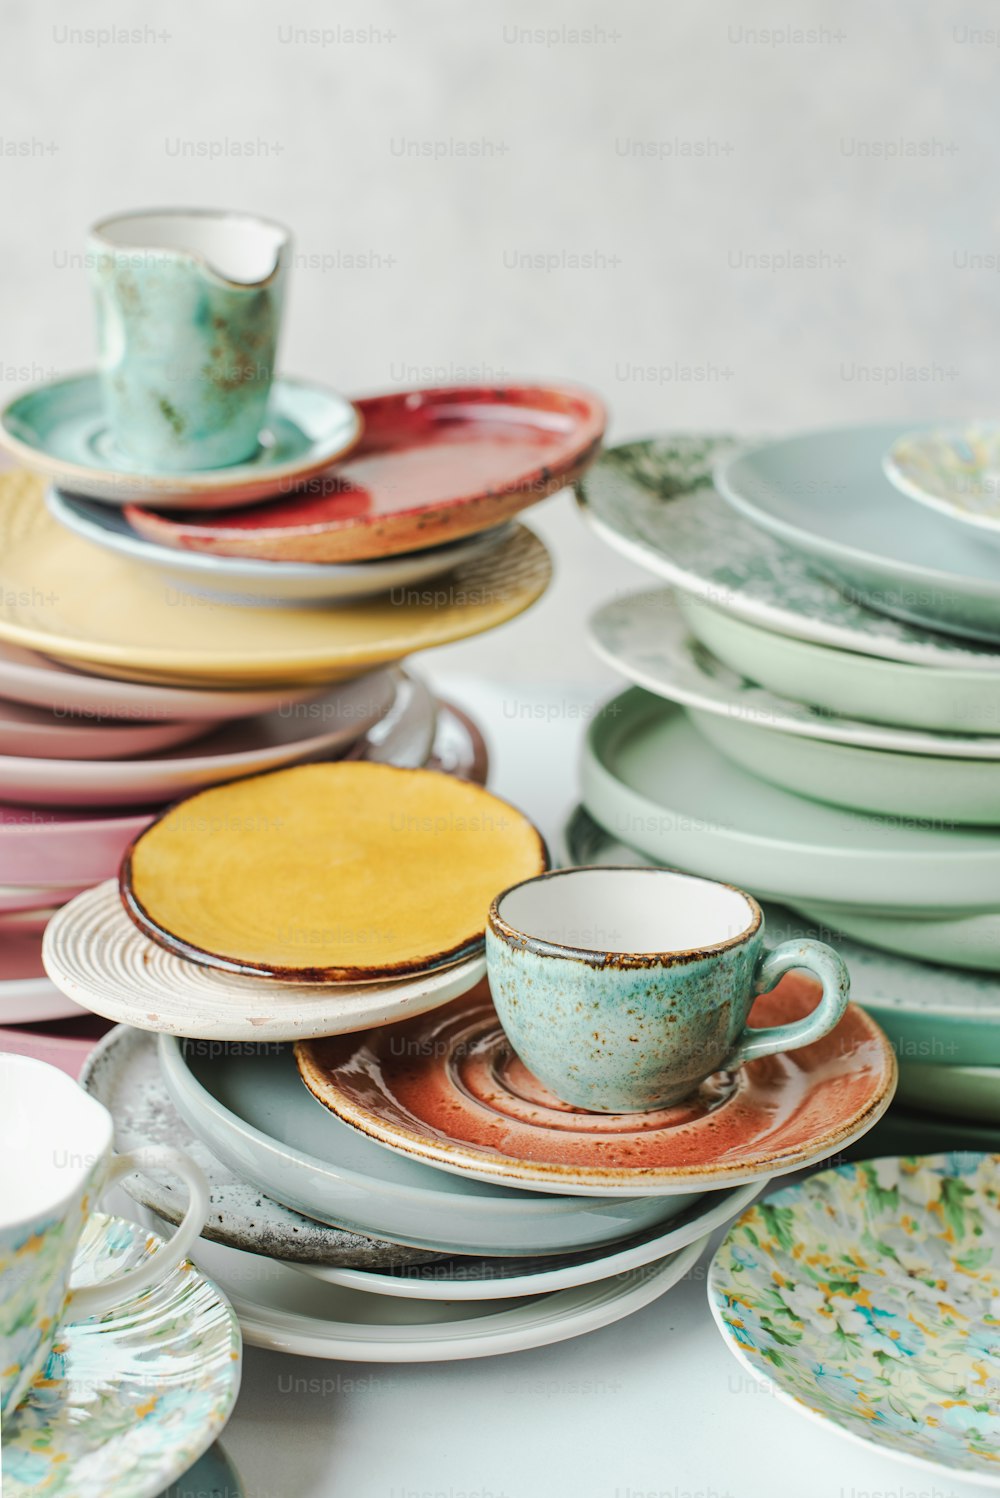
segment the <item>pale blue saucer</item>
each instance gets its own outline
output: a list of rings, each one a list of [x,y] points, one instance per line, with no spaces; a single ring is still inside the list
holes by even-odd
[[[364,427],[361,416],[347,399],[312,382],[278,379],[272,385],[266,425],[257,454],[247,462],[221,468],[185,472],[153,473],[138,468],[114,442],[104,410],[98,373],[92,372],[38,386],[15,398],[0,413],[0,442],[17,460],[51,478],[64,490],[119,506],[135,501],[177,509],[214,509],[241,505],[286,492],[334,462],[356,443]]]

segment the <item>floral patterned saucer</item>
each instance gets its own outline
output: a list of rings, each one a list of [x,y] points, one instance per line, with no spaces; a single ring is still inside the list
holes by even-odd
[[[240,1384],[241,1335],[233,1310],[217,1289],[186,1260],[152,1290],[99,1318],[65,1323],[58,1332],[48,1362],[3,1432],[4,1498],[109,1498],[152,1498],[187,1472],[218,1436],[232,1409]],[[133,1267],[161,1244],[156,1235],[124,1219],[96,1213],[89,1220],[76,1255],[72,1276],[75,1285],[94,1283]]]
[[[969,536],[1000,544],[1000,424],[994,421],[977,421],[956,429],[907,433],[894,442],[882,459],[886,476],[903,493],[969,528]]]
[[[826,1170],[749,1208],[730,1230],[710,1268],[708,1291],[714,1317],[737,1359],[781,1398],[854,1438],[908,1461],[984,1485],[1000,1487],[1000,1156],[958,1152],[922,1157],[885,1158]]]

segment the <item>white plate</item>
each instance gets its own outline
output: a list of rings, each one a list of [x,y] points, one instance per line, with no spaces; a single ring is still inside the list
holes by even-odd
[[[373,1294],[427,1301],[469,1302],[551,1293],[602,1281],[647,1265],[675,1253],[729,1221],[755,1198],[762,1186],[757,1181],[727,1191],[708,1194],[665,1229],[656,1228],[616,1247],[571,1255],[521,1259],[456,1257],[380,1271],[338,1266],[298,1263],[294,1267],[314,1278]]]
[[[219,783],[312,758],[327,757],[351,744],[385,713],[395,698],[399,676],[397,671],[382,670],[342,684],[316,700],[287,706],[248,720],[219,728],[191,749],[184,747],[141,759],[104,761],[55,760],[0,756],[0,801],[48,806],[95,807],[162,803]]]
[[[674,592],[663,589],[613,599],[597,611],[589,621],[589,639],[597,654],[630,680],[653,693],[691,709],[764,730],[872,750],[942,758],[977,759],[1000,762],[1000,737],[919,730],[847,718],[771,691],[725,664],[691,633]]]
[[[713,488],[713,463],[736,449],[735,438],[676,433],[606,449],[577,486],[584,516],[599,536],[615,549],[687,594],[737,617],[779,633],[852,652],[916,664],[1000,672],[1000,649],[885,616],[852,600],[810,566],[806,559],[731,509]]]
[[[352,985],[289,984],[258,977],[244,977],[188,961],[149,941],[132,923],[122,907],[117,880],[109,880],[66,904],[50,922],[43,939],[43,961],[50,978],[67,996],[86,1009],[118,1023],[206,1040],[282,1042],[364,1029],[430,1010],[469,991],[485,974],[485,958],[481,954],[453,966],[395,982]]]
[[[669,1258],[597,1283],[542,1296],[468,1304],[395,1298],[312,1281],[291,1268],[200,1240],[193,1257],[199,1268],[216,1282],[234,1308],[247,1344],[312,1357],[375,1363],[443,1362],[516,1352],[573,1338],[617,1321],[657,1299],[691,1271],[707,1245],[703,1237]]]
[[[162,546],[139,535],[117,509],[49,487],[45,501],[52,516],[68,530],[102,548],[126,556],[175,578],[184,590],[256,605],[347,601],[430,580],[471,557],[490,550],[510,532],[510,526],[495,527],[476,536],[420,551],[348,565],[262,561],[194,552]]]
[[[345,758],[392,765],[403,768],[423,768],[427,762],[433,745],[437,722],[437,704],[425,682],[415,674],[399,673],[399,684],[396,698],[386,715],[373,725],[361,739],[347,751]]]
[[[132,722],[188,722],[219,723],[272,711],[291,703],[303,702],[318,695],[318,687],[296,687],[280,690],[217,690],[148,685],[121,679],[107,679],[68,666],[18,646],[0,641],[0,696],[79,718],[107,718]]]
[[[725,499],[755,524],[809,558],[811,563],[873,609],[936,628],[994,642],[1000,641],[1000,560],[992,547],[984,547],[975,533],[943,525],[936,516],[913,504],[890,483],[882,469],[883,455],[903,433],[897,424],[855,425],[807,433],[756,447],[718,462],[714,481]]]
[[[766,897],[840,903],[890,913],[969,914],[995,906],[1000,880],[1000,839],[992,830],[943,828],[846,811],[787,793],[734,765],[698,734],[679,709],[634,687],[610,703],[588,730],[582,766],[583,803],[598,822],[616,836],[653,858],[703,876],[730,882]]]
[[[672,1196],[596,1196],[547,1194],[446,1172],[387,1148],[333,1116],[313,1099],[300,1079],[291,1051],[267,1045],[207,1048],[161,1034],[158,1044],[162,1076],[175,1107],[190,1128],[228,1167],[286,1206],[320,1221],[440,1253],[509,1256],[558,1253],[613,1243],[681,1215],[704,1191],[691,1190]]]

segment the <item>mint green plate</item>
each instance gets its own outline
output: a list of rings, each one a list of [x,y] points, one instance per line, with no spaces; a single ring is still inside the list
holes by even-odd
[[[905,1106],[922,1109],[935,1114],[1000,1127],[1000,1065],[976,1064],[953,1064],[939,1065],[926,1061],[909,1061],[904,1059],[900,1063],[898,1095]]]
[[[863,909],[826,905],[789,896],[789,903],[815,921],[836,926],[859,941],[896,953],[930,962],[1000,974],[1000,911],[953,917],[895,917]]]
[[[272,385],[265,428],[257,455],[249,461],[228,467],[188,472],[154,473],[138,469],[115,444],[105,416],[97,372],[91,372],[36,387],[13,399],[0,413],[0,443],[22,464],[46,475],[64,490],[119,506],[135,501],[177,509],[215,509],[240,505],[286,491],[325,468],[354,445],[363,431],[361,418],[349,400],[313,382],[279,379]]]

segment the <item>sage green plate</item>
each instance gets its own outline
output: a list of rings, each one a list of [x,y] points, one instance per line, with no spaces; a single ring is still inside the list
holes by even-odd
[[[730,668],[775,693],[845,717],[958,734],[997,734],[1000,727],[1000,676],[960,667],[920,666],[858,654],[791,638],[757,626],[695,599],[680,597],[680,608],[692,633]]]
[[[790,903],[810,919],[835,926],[862,942],[893,952],[927,961],[1000,974],[1000,910],[961,917],[895,917],[865,910],[825,905],[790,897]]]
[[[852,982],[852,997],[874,1016],[889,1037],[901,1065],[917,1062],[939,1070],[966,1063],[979,1063],[1000,1068],[1000,977],[992,977],[928,964],[877,950],[849,938],[833,912],[828,919],[808,923],[787,909],[764,902],[768,940],[775,942],[804,938],[821,939],[839,951],[848,965]],[[562,834],[570,862],[578,864],[631,865],[649,862],[639,853],[611,837],[581,808],[576,809]]]
[[[992,1125],[1000,1125],[1000,1065],[974,1064],[937,1065],[932,1062],[903,1060],[900,1064],[898,1095],[905,1106],[920,1108],[935,1114]]]
[[[795,898],[895,913],[969,914],[992,906],[1000,886],[1000,837],[987,829],[947,828],[853,813],[793,795],[746,773],[704,740],[678,708],[634,687],[611,702],[589,727],[582,762],[582,800],[602,826],[652,858],[780,900]]]

